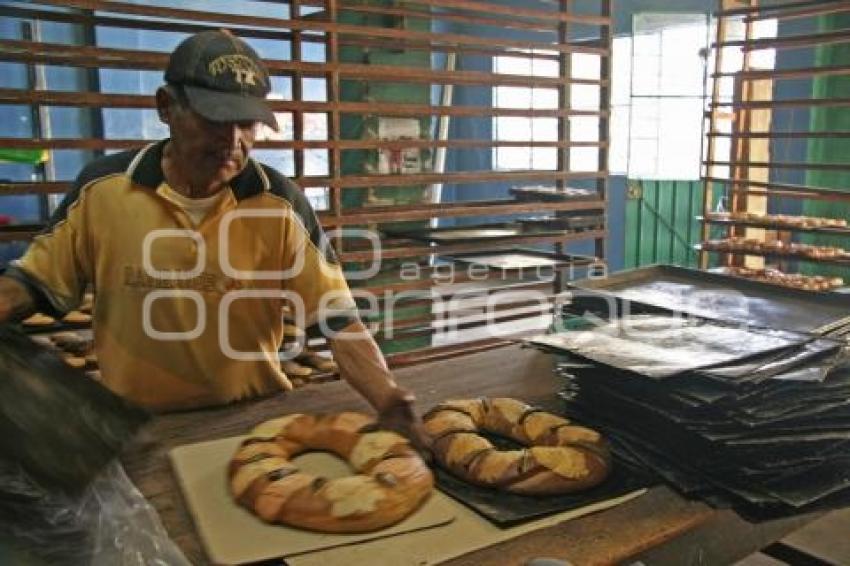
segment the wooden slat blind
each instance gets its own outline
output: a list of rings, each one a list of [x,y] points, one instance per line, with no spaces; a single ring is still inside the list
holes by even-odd
[[[280,8],[281,17],[156,6],[140,3],[93,0],[41,0],[0,7],[1,17],[47,22],[90,31],[100,28],[187,33],[225,27],[248,41],[284,41],[291,47],[291,56],[269,57],[266,62],[273,76],[290,78],[292,98],[271,100],[273,110],[292,115],[293,139],[259,139],[257,149],[290,151],[294,157],[294,180],[304,188],[326,188],[329,206],[319,214],[325,229],[447,218],[475,218],[601,210],[606,207],[611,35],[611,0],[597,0],[597,11],[574,13],[569,0],[558,3],[497,3],[473,0],[424,0],[380,3],[355,0],[294,0],[289,3],[267,3]],[[552,170],[483,170],[424,171],[408,174],[347,173],[342,166],[348,151],[400,150],[408,148],[493,152],[494,148],[553,148],[560,157]],[[346,139],[341,122],[350,116],[474,119],[491,121],[497,117],[558,119],[557,139],[518,141],[491,139]],[[538,183],[563,186],[582,179],[598,190],[598,199],[578,202],[527,203],[504,198],[352,208],[343,206],[344,192],[379,188],[454,185],[462,196],[470,185]],[[94,43],[92,32],[88,44],[72,44],[0,38],[0,61],[31,67],[62,66],[89,70],[94,77],[105,70],[163,71],[169,54],[163,51],[108,47]],[[441,85],[479,89],[510,87],[558,90],[558,106],[553,108],[495,107],[491,105],[433,104],[344,100],[343,82],[410,84],[428,88]],[[455,53],[460,58],[528,57],[557,64],[557,76],[534,76],[465,69],[462,64],[450,69],[345,61],[340,52],[350,48],[389,52]],[[559,235],[529,233],[516,238],[437,245],[387,237],[383,257],[427,263],[436,255],[509,248],[518,245],[557,245],[560,252],[569,241],[594,241],[597,256],[604,256],[605,229]],[[97,115],[112,109],[153,109],[154,95],[54,89],[0,88],[0,104],[39,107],[63,106],[88,109]],[[103,136],[15,138],[0,131],[0,146],[9,148],[90,151],[95,153],[138,147],[153,140],[126,137],[107,139]],[[0,182],[0,195],[61,193],[67,190],[71,179],[46,179],[41,182]],[[593,109],[571,107],[571,86],[585,85],[599,89],[600,106]],[[601,63],[598,78],[572,77],[571,58],[576,55],[597,57]],[[600,167],[592,171],[570,169],[570,152],[577,147],[594,149]],[[599,121],[597,139],[571,140],[569,123],[576,118]],[[304,139],[304,120],[308,114],[324,115],[327,120],[327,140]],[[333,242],[343,261],[366,261],[368,254],[338,234]],[[327,152],[327,173],[309,176],[304,168],[306,151]],[[327,86],[324,100],[303,100],[302,78],[322,79]],[[306,47],[324,46],[325,62],[302,61]],[[366,21],[399,22],[398,26],[349,23],[354,15]],[[409,21],[434,22],[427,32],[404,23]],[[577,28],[587,31],[587,37],[575,38]]]

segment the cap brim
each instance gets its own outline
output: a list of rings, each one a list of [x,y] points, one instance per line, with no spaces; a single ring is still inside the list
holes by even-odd
[[[278,132],[279,128],[275,116],[264,99],[233,93],[223,92],[190,85],[183,85],[190,107],[196,112],[208,120],[216,122],[262,122]]]

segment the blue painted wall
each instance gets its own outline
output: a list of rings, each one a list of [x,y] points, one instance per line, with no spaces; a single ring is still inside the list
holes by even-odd
[[[614,5],[615,35],[632,34],[632,15],[641,12],[709,12],[716,3],[712,0],[685,0],[674,2],[659,0],[617,0]],[[622,176],[611,176],[609,186],[608,230],[608,259],[610,267],[615,270],[622,269],[624,264],[626,178]],[[443,190],[443,200],[476,200],[507,197],[511,183],[489,183],[482,184],[446,185]],[[490,170],[492,166],[492,154],[488,151],[463,151],[451,150],[447,153],[446,171]],[[492,120],[488,118],[481,119],[466,118],[453,120],[450,126],[449,137],[460,139],[491,138]],[[492,89],[480,87],[455,87],[453,103],[459,105],[492,105]],[[537,33],[524,30],[509,30],[499,29],[497,37],[516,40],[555,41],[555,33]],[[459,70],[491,71],[491,60],[485,57],[465,56],[459,58],[457,66]],[[598,10],[598,2],[591,0],[578,0],[573,3],[576,11],[580,13],[594,14],[593,9]],[[502,220],[498,217],[480,218],[444,219],[440,225],[448,225]],[[437,30],[453,33],[470,33],[469,26],[436,22]],[[587,26],[571,26],[573,38],[593,37],[599,28]],[[573,253],[594,254],[593,242],[575,242],[567,248]],[[502,4],[553,10],[555,5],[514,0],[501,2]],[[593,188],[593,181],[571,181],[572,186]],[[476,35],[482,35],[481,30],[476,30]]]

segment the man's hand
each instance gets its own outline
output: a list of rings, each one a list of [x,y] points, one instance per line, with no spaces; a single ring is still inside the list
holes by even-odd
[[[367,330],[360,321],[355,321],[342,331],[338,337],[329,340],[333,355],[339,366],[341,376],[373,406],[379,417],[378,422],[379,426],[399,433],[409,439],[414,447],[427,459],[430,455],[430,441],[413,407],[415,399],[413,393],[399,386],[395,381],[380,350]]]
[[[391,430],[408,438],[413,446],[427,462],[431,462],[431,440],[425,431],[421,421],[414,411],[415,396],[410,392],[400,388],[394,388],[394,393],[388,396],[385,406],[381,407],[378,423],[381,429]]]

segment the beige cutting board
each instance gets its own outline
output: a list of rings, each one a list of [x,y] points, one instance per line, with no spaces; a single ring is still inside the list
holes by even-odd
[[[480,549],[541,529],[621,504],[645,493],[647,489],[641,489],[616,498],[599,502],[508,528],[500,528],[459,503],[438,492],[435,497],[446,499],[456,514],[455,521],[437,528],[409,532],[399,536],[385,539],[365,541],[354,546],[343,548],[332,548],[287,559],[288,566],[424,566],[437,564]]]
[[[210,560],[217,564],[238,564],[276,558],[285,558],[314,551],[396,536],[403,533],[445,525],[454,519],[454,509],[445,497],[436,497],[436,490],[423,507],[403,521],[391,527],[371,533],[351,534],[324,534],[265,523],[231,500],[227,484],[226,469],[232,455],[244,437],[235,437],[178,447],[170,452],[171,462],[184,496]],[[352,473],[345,462],[329,454],[316,452],[295,459],[301,469],[329,477],[338,477]]]

